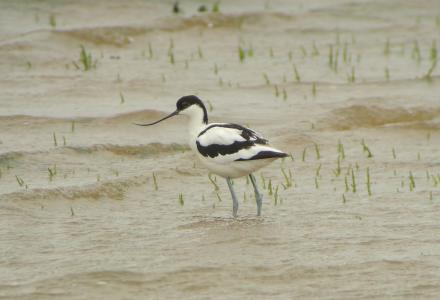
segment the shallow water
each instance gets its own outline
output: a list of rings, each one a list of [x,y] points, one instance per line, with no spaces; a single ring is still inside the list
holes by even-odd
[[[439,1],[406,1],[371,1],[253,1],[252,7],[244,1],[220,1],[220,13],[197,13],[198,1],[181,3],[182,14],[172,15],[172,4],[155,1],[93,1],[56,2],[52,1],[0,2],[0,243],[0,299],[29,299],[238,298],[436,298],[440,291],[440,247],[438,214],[440,207],[440,81],[437,67],[427,76],[433,64],[433,41],[437,48],[440,30]],[[184,94],[198,94],[210,107],[210,120],[243,123],[264,134],[277,147],[291,153],[294,158],[276,162],[256,174],[264,195],[263,216],[258,219],[251,186],[245,179],[234,180],[240,200],[239,219],[232,219],[232,203],[225,180],[217,177],[218,191],[188,148],[184,117],[174,118],[152,128],[136,127],[131,123],[153,121],[174,110],[175,101]],[[91,53],[97,67],[89,71],[78,70],[80,45]],[[247,52],[243,62],[239,62],[239,46]],[[54,14],[56,26],[50,26],[50,14]],[[179,194],[183,195],[184,205],[179,204]]]

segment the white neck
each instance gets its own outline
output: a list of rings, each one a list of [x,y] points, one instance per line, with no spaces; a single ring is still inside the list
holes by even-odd
[[[196,105],[192,105],[186,109],[181,112],[181,114],[186,115],[189,117],[189,131],[192,138],[197,137],[202,127],[206,125],[203,121],[204,117],[204,111],[200,107]]]

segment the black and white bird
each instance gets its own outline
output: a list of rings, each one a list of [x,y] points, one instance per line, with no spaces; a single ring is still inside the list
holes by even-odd
[[[147,124],[135,124],[141,126],[148,126],[156,124],[166,119],[180,114],[189,116],[189,145],[204,166],[211,172],[225,178],[229,187],[233,202],[233,216],[236,217],[238,209],[238,201],[232,185],[232,179],[245,176],[249,176],[254,188],[255,195],[257,206],[257,215],[261,216],[262,196],[258,189],[256,179],[252,173],[278,159],[288,156],[287,154],[270,146],[268,141],[259,134],[252,130],[241,125],[230,123],[208,123],[208,116],[207,111],[202,101],[197,97],[193,95],[180,97],[176,104],[177,109],[172,113],[165,117],[155,122]]]

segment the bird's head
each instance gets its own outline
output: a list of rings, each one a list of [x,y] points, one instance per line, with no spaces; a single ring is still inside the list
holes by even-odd
[[[139,124],[135,123],[136,125],[143,126],[148,126],[156,124],[162,121],[177,115],[181,114],[189,116],[192,119],[202,119],[203,123],[208,124],[207,111],[202,101],[196,96],[192,95],[188,95],[180,98],[176,104],[176,110],[167,116],[159,120],[152,123],[144,124]]]

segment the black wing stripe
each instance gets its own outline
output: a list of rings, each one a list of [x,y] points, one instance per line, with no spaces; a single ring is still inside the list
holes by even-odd
[[[199,153],[206,157],[208,156],[212,158],[213,158],[219,155],[225,155],[237,153],[239,151],[243,149],[247,149],[254,145],[254,141],[236,141],[232,144],[227,145],[213,144],[206,146],[202,146],[198,141],[196,142]]]
[[[255,155],[247,159],[240,158],[235,160],[236,161],[243,161],[254,160],[272,158],[278,158],[287,157],[288,155],[288,154],[280,152],[266,151],[260,151]]]
[[[214,127],[218,127],[229,128],[240,130],[242,131],[240,135],[247,141],[249,141],[253,143],[254,144],[264,144],[262,145],[268,144],[268,140],[265,139],[261,137],[255,132],[247,128],[237,124],[233,124],[229,123],[227,124],[213,124],[204,129],[198,136],[199,137],[206,133],[209,130]],[[253,141],[249,140],[253,139]]]

